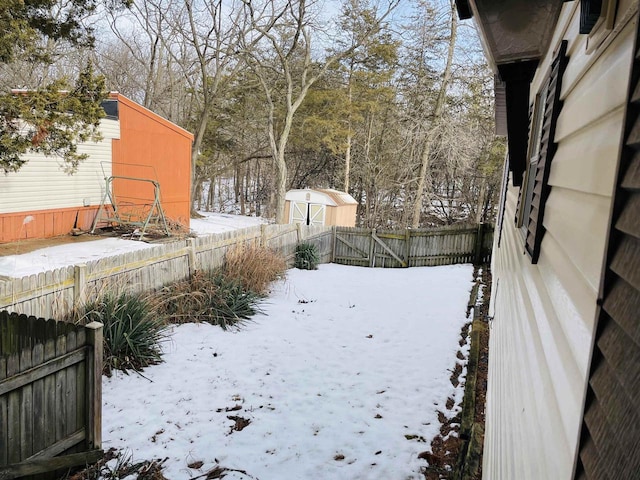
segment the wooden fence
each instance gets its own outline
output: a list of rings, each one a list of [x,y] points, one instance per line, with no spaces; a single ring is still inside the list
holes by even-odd
[[[489,225],[462,228],[454,227],[435,229],[379,230],[339,227],[313,227],[298,225],[262,225],[256,227],[157,245],[152,248],[140,250],[22,278],[0,281],[0,309],[47,318],[62,318],[77,304],[88,298],[95,298],[103,292],[119,288],[135,293],[159,288],[169,283],[186,279],[196,270],[209,270],[222,266],[227,251],[238,244],[258,244],[272,249],[284,255],[289,265],[293,264],[296,245],[302,241],[315,244],[320,255],[320,263],[334,262],[342,264],[375,267],[433,266],[460,263],[482,263],[490,260],[493,230]]]
[[[0,479],[10,479],[53,471],[94,462],[101,456],[101,383],[102,361],[102,324],[94,322],[84,326],[4,312],[0,312]]]
[[[47,318],[63,318],[78,303],[87,298],[95,298],[102,292],[122,288],[135,293],[159,288],[169,283],[185,279],[197,269],[207,270],[222,266],[226,252],[237,244],[258,244],[272,249],[284,255],[292,266],[297,243],[304,241],[317,245],[321,262],[330,262],[333,248],[333,230],[329,227],[313,227],[290,225],[264,225],[255,227],[157,245],[152,248],[136,251],[17,279],[0,280],[0,310],[7,310]]]
[[[465,263],[481,264],[490,261],[493,238],[493,229],[491,225],[480,224],[472,227],[451,227],[432,229],[382,230],[371,229],[338,227],[336,230],[333,262],[342,264],[372,267],[405,267],[432,266]]]

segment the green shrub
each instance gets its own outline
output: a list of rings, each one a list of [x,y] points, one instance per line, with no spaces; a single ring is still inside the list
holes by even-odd
[[[213,298],[209,306],[211,318],[207,321],[217,324],[226,330],[230,326],[240,325],[250,318],[250,317],[259,312],[258,302],[262,299],[259,293],[246,289],[239,280],[233,279],[219,273],[214,275],[213,279],[217,289]]]
[[[299,269],[313,270],[317,269],[319,258],[316,245],[308,243],[302,243],[297,245],[295,253],[295,262],[294,266]]]
[[[261,298],[258,293],[245,289],[239,280],[227,278],[221,271],[215,272],[197,272],[188,280],[178,282],[166,287],[158,295],[158,306],[161,312],[172,322],[179,323],[204,321],[219,326],[225,330],[233,326],[239,326],[259,311],[258,304]]]
[[[252,291],[261,295],[267,295],[270,283],[283,277],[286,272],[287,266],[284,258],[270,249],[254,245],[242,245],[231,249],[227,252],[223,269],[224,277],[230,280],[239,282],[245,290]]]
[[[97,301],[89,302],[81,308],[81,323],[96,321],[103,323],[104,347],[104,372],[109,376],[114,369],[125,371],[131,369],[138,371],[149,365],[156,364],[161,361],[161,353],[160,343],[166,339],[164,322],[159,317],[147,299],[131,294],[123,293],[119,295],[107,294]]]

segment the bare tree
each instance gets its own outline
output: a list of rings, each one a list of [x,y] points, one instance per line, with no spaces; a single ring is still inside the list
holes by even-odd
[[[304,0],[290,0],[278,11],[273,3],[271,19],[277,20],[268,23],[269,28],[265,28],[262,17],[257,14],[253,1],[245,0],[253,30],[263,37],[263,42],[253,44],[253,48],[248,48],[246,42],[243,50],[249,63],[262,84],[268,111],[267,127],[271,152],[275,167],[274,211],[277,223],[285,223],[284,211],[288,174],[285,153],[295,114],[301,105],[313,84],[319,80],[334,64],[351,54],[357,47],[369,41],[373,34],[381,29],[385,18],[397,5],[398,0],[392,0],[386,9],[352,44],[343,50],[333,51],[322,60],[313,62],[312,55],[311,16],[309,10],[311,2]],[[279,86],[283,92],[278,91]]]
[[[422,210],[425,187],[434,143],[442,125],[443,113],[446,100],[447,91],[450,83],[457,36],[457,20],[455,2],[454,0],[450,0],[450,34],[449,38],[446,62],[436,100],[433,110],[429,120],[430,124],[425,136],[421,156],[421,164],[415,196],[415,200],[411,224],[414,228],[419,226]]]

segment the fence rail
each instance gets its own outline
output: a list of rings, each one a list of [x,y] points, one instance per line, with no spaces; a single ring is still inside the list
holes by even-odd
[[[222,266],[226,252],[237,244],[259,244],[279,252],[292,264],[297,243],[304,241],[313,243],[317,246],[323,262],[329,262],[331,258],[332,240],[332,227],[311,227],[291,225],[263,225],[256,227],[157,245],[152,248],[140,250],[16,279],[0,280],[0,310],[7,310],[47,318],[63,318],[77,304],[102,292],[122,287],[133,293],[159,288],[169,283],[186,279],[197,269],[207,270]]]
[[[101,456],[101,382],[102,360],[102,325],[97,323],[81,326],[2,311],[0,315],[0,479],[17,478],[93,462]]]
[[[437,229],[378,230],[355,228],[293,225],[262,225],[256,227],[157,245],[149,249],[140,250],[22,278],[0,281],[0,310],[7,310],[47,318],[63,318],[76,304],[101,293],[121,286],[134,293],[156,289],[170,283],[186,279],[196,270],[207,270],[222,267],[227,250],[238,244],[258,244],[281,253],[292,266],[296,245],[302,241],[312,243],[318,248],[321,263],[333,262],[342,264],[375,267],[431,266],[458,263],[481,263],[490,260],[493,229],[488,225],[466,228],[453,227]]]

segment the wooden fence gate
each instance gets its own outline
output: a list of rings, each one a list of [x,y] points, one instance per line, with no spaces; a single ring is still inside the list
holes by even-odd
[[[432,266],[465,263],[481,264],[490,261],[493,238],[493,225],[482,224],[472,227],[450,227],[430,229],[381,230],[358,228],[336,227],[333,262],[341,264],[374,267],[403,267]]]
[[[0,480],[40,474],[94,462],[101,457],[101,386],[102,364],[102,324],[95,322],[85,326],[9,313],[0,311]],[[49,478],[44,474],[37,478]]]

